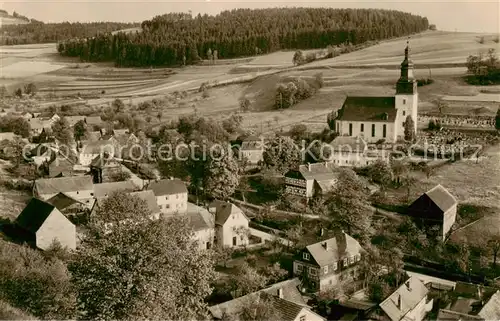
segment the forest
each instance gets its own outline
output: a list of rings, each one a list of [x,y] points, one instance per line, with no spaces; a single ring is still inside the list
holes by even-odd
[[[72,23],[68,22],[58,23],[45,23],[33,19],[29,19],[23,16],[17,15],[14,13],[13,17],[31,22],[27,24],[7,25],[0,28],[0,45],[15,45],[45,43],[56,43],[63,40],[75,38],[80,38],[84,39],[90,37],[103,33],[108,34],[111,32],[128,28],[139,27],[138,23],[99,22],[85,23]]]
[[[83,61],[114,61],[117,66],[169,66],[194,64],[201,59],[226,59],[265,54],[284,49],[305,49],[324,48],[329,45],[350,44],[358,44],[368,41],[404,36],[426,30],[430,27],[427,18],[393,10],[363,9],[299,8],[274,8],[272,9],[241,9],[226,11],[214,16],[206,15],[193,16],[182,13],[172,13],[158,16],[141,24],[142,32],[112,34],[101,29],[96,24],[94,30],[100,34],[85,38],[81,35],[76,38],[59,41],[58,52],[65,56],[79,57]],[[69,33],[60,32],[57,37],[61,40]]]

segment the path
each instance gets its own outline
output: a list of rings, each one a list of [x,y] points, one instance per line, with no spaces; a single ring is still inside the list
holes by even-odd
[[[261,244],[266,242],[264,241],[272,242],[276,240],[282,244],[288,247],[289,247],[293,246],[293,242],[284,238],[279,237],[253,228],[249,228],[250,232],[252,236],[258,237],[262,240]]]

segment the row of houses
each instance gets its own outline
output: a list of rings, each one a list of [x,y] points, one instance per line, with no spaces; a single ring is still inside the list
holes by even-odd
[[[214,245],[229,247],[245,246],[249,242],[247,233],[239,232],[243,230],[248,230],[249,218],[234,204],[218,201],[211,204],[207,207],[202,207],[188,202],[188,193],[185,183],[179,180],[171,179],[155,181],[142,190],[131,181],[100,183],[96,185],[90,175],[39,179],[34,182],[33,193],[34,197],[18,217],[16,224],[27,233],[31,235],[31,239],[39,249],[49,249],[54,239],[71,249],[76,248],[77,239],[75,226],[72,222],[79,214],[87,213],[91,216],[98,215],[99,207],[106,198],[116,192],[125,192],[144,200],[154,218],[167,217],[178,215],[186,217],[189,221],[201,248],[208,249]],[[42,212],[38,212],[38,208],[43,208]]]
[[[53,124],[61,118],[59,115],[55,114],[50,117],[41,117],[39,113],[32,113],[26,112],[22,117],[27,120],[30,125],[31,131],[31,136],[36,136],[41,135],[43,131],[50,131]],[[64,116],[68,123],[70,127],[72,127],[81,120],[88,126],[93,129],[102,127],[104,123],[100,116]]]

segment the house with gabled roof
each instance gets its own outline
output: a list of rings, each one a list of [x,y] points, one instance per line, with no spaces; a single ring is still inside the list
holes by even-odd
[[[405,56],[400,69],[400,77],[396,84],[396,92],[395,96],[383,97],[364,97],[348,96],[345,100],[342,106],[338,111],[334,121],[335,125],[335,129],[340,136],[360,137],[370,143],[372,143],[382,140],[391,143],[404,138],[404,125],[408,116],[412,118],[414,125],[413,131],[416,133],[418,102],[417,82],[414,76],[414,65],[410,58],[410,50],[408,42],[405,52]]]
[[[455,197],[445,188],[439,184],[422,195],[409,206],[408,214],[413,217],[418,224],[425,227],[439,226],[440,231],[438,237],[444,241],[453,224],[455,223],[458,203]]]
[[[345,167],[361,167],[369,165],[379,158],[376,152],[369,150],[367,142],[362,137],[337,136],[334,140],[329,143],[329,149],[331,153],[328,158],[328,161],[338,166]]]
[[[20,228],[24,237],[30,242],[34,242],[37,247],[43,250],[49,249],[55,241],[59,242],[63,247],[74,250],[76,247],[76,227],[53,205],[33,197],[23,210],[15,220],[15,225]]]
[[[361,260],[363,251],[361,246],[357,240],[347,234],[343,231],[336,231],[334,237],[307,246],[295,256],[293,264],[293,275],[302,279],[309,290],[313,292],[324,291],[348,280],[356,280],[358,277],[358,262]]]
[[[247,136],[242,142],[239,151],[241,157],[247,160],[250,165],[257,165],[263,161],[264,143],[263,138],[255,136]]]
[[[221,201],[214,201],[209,206],[209,210],[215,218],[215,245],[223,247],[234,247],[245,246],[249,244],[248,232],[250,219],[245,215],[241,209],[232,203]]]
[[[93,175],[93,180],[95,184],[103,183],[108,182],[113,175],[122,172],[122,166],[115,158],[110,156],[107,154],[101,154],[92,160],[89,166],[92,177]]]
[[[87,116],[85,119],[85,123],[92,129],[97,127],[101,127],[103,125],[103,121],[101,117],[102,116]]]
[[[50,198],[46,202],[54,206],[66,216],[71,215],[76,215],[88,210],[88,206],[84,203],[66,194],[61,192]]]
[[[215,234],[214,225],[214,219],[210,212],[205,208],[196,205],[191,203],[187,203],[187,209],[186,213],[179,214],[187,218],[192,229],[194,233],[194,239],[198,241],[199,247],[201,249],[208,249],[212,248],[213,243]]]
[[[301,283],[299,279],[295,278],[274,284],[262,290],[239,297],[232,300],[215,305],[209,307],[209,312],[214,320],[221,320],[227,317],[232,317],[238,319],[238,316],[246,306],[250,306],[262,300],[271,303],[280,316],[280,320],[293,321],[325,321],[325,319],[311,310],[304,300],[298,288]]]
[[[148,185],[147,189],[153,191],[156,197],[158,206],[159,206],[163,214],[168,215],[179,213],[185,213],[187,210],[188,197],[188,193],[186,185],[183,181],[176,179],[164,179],[152,182]]]
[[[33,191],[34,196],[43,200],[47,200],[60,193],[64,193],[69,196],[85,204],[90,208],[91,207],[94,193],[94,188],[91,176],[73,176],[71,177],[64,177],[40,179],[35,180]]]
[[[322,163],[299,165],[298,170],[290,170],[285,175],[285,193],[292,195],[296,195],[308,199],[313,197],[316,195],[324,195],[334,188],[338,180],[339,170],[335,164],[328,162],[324,162]]]
[[[102,140],[96,141],[90,141],[82,142],[82,147],[78,151],[79,163],[83,166],[89,166],[94,159],[100,155],[108,154],[110,157],[114,157],[116,153],[115,145],[108,141]]]
[[[380,309],[382,312],[382,320],[399,321],[407,320],[418,321],[423,321],[427,313],[432,310],[433,300],[428,300],[427,295],[429,291],[421,280],[415,277],[411,277],[405,282],[382,302],[379,305]]]
[[[94,184],[94,197],[97,199],[105,198],[109,196],[115,192],[134,192],[138,190],[137,186],[131,181],[127,180],[128,181],[114,182],[102,183],[98,184]]]

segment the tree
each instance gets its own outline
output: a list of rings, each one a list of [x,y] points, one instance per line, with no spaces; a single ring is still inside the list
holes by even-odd
[[[269,143],[265,148],[263,154],[263,159],[264,163],[268,168],[272,168],[278,172],[284,173],[290,169],[296,167],[302,163],[302,157],[300,149],[294,142],[290,137],[277,136],[269,142]]]
[[[32,83],[31,83],[24,85],[24,92],[26,95],[30,95],[30,96],[35,94],[37,90],[36,85]]]
[[[27,120],[21,117],[16,117],[14,118],[6,118],[5,121],[6,123],[1,126],[8,131],[12,131],[15,134],[21,136],[25,138],[29,137],[30,135],[31,126]]]
[[[253,321],[257,320],[262,321],[270,321],[283,320],[283,317],[279,311],[273,304],[273,300],[276,300],[272,296],[264,294],[260,294],[253,298],[249,298],[248,301],[243,304],[241,310],[236,318],[241,321]]]
[[[15,95],[16,96],[20,98],[22,98],[23,94],[23,92],[21,88],[17,88],[19,89],[16,89],[14,93]]]
[[[233,156],[231,150],[223,150],[219,155],[211,155],[205,166],[204,183],[204,188],[205,192],[214,198],[224,200],[231,196],[235,191],[239,184],[239,169],[237,160]]]
[[[119,113],[123,111],[125,107],[125,105],[121,99],[117,98],[112,102],[112,107],[115,113]]]
[[[303,52],[299,50],[297,51],[296,51],[293,57],[292,61],[294,65],[300,65],[304,63],[305,62],[305,58]]]
[[[269,282],[273,284],[284,280],[288,275],[289,274],[287,270],[286,270],[281,267],[279,262],[274,263],[274,264],[267,266],[261,270],[263,275],[268,278]]]
[[[393,179],[393,173],[391,168],[388,162],[383,160],[379,159],[372,164],[368,167],[368,175],[374,183],[380,184],[382,187],[386,187],[390,185]]]
[[[74,136],[67,120],[65,117],[61,117],[61,118],[54,122],[52,126],[52,131],[55,138],[56,139],[63,144],[68,145],[70,145],[73,141],[73,136]]]
[[[114,182],[118,182],[125,181],[129,180],[131,177],[130,173],[125,171],[120,171],[118,172],[117,172],[110,174],[110,180]]]
[[[265,287],[268,281],[266,277],[262,275],[254,268],[250,266],[245,262],[238,267],[236,273],[231,275],[228,279],[226,284],[228,292],[232,294],[234,298],[235,297],[243,296],[250,293],[257,291]]]
[[[390,164],[392,172],[393,173],[396,184],[401,185],[402,181],[402,177],[406,176],[408,174],[409,170],[408,166],[401,160],[392,159]]]
[[[289,133],[291,137],[294,141],[299,142],[308,138],[309,137],[309,133],[306,125],[302,124],[296,124],[290,129]]]
[[[496,235],[493,235],[487,242],[487,246],[493,256],[493,265],[494,269],[496,267],[497,259],[498,255],[500,251],[500,236]]]
[[[193,233],[186,220],[180,217],[153,220],[145,202],[137,197],[122,193],[117,193],[104,200],[99,208],[97,217],[93,219],[89,227],[89,233],[83,241],[69,267],[74,285],[78,292],[78,301],[79,317],[86,319],[200,319],[205,317],[206,305],[203,300],[211,293],[210,282],[215,278],[213,254],[211,251],[201,251],[197,241],[193,239]],[[111,229],[102,228],[106,223],[113,223]]]
[[[369,205],[369,193],[364,185],[352,170],[348,169],[342,169],[339,175],[338,182],[335,188],[327,197],[326,203],[329,211],[329,217],[335,227],[343,229],[350,235],[356,235],[362,237],[368,237],[371,232],[371,221],[373,213]]]
[[[245,97],[241,98],[240,98],[239,102],[240,108],[242,112],[246,112],[249,111],[250,104],[251,104],[249,99]]]
[[[81,140],[81,138],[86,136],[87,132],[87,126],[86,124],[82,119],[75,124],[73,128],[74,136],[75,140]]]
[[[495,119],[495,128],[498,130],[500,130],[500,107],[497,111]]]
[[[406,141],[408,141],[413,142],[415,139],[415,124],[411,115],[408,115],[406,118],[404,125],[404,137]]]
[[[5,85],[2,85],[0,88],[0,99],[4,99],[8,95],[8,91]]]
[[[430,24],[429,26],[429,30],[434,31],[438,30],[437,29],[437,28],[435,24]]]

